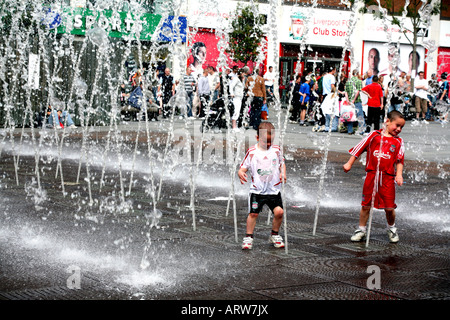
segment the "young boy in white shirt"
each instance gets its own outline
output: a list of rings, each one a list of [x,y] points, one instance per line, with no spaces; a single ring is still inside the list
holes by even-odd
[[[245,157],[240,166],[238,174],[241,184],[245,184],[248,180],[247,170],[251,172],[251,182],[249,198],[249,213],[247,220],[246,235],[243,240],[242,249],[252,249],[253,241],[253,233],[258,215],[265,204],[270,208],[274,215],[270,240],[276,248],[284,248],[284,243],[282,237],[278,234],[283,218],[283,205],[280,191],[282,183],[286,181],[286,168],[285,163],[280,146],[272,144],[275,133],[275,129],[272,123],[268,122],[263,122],[259,125],[256,138],[258,142],[255,146],[250,147],[246,153]]]

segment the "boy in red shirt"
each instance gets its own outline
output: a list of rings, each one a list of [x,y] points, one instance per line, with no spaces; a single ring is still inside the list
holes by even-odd
[[[396,243],[399,239],[395,225],[395,209],[397,206],[395,202],[395,183],[400,186],[403,184],[404,146],[402,138],[398,137],[405,123],[404,116],[399,112],[394,110],[389,113],[385,129],[374,131],[370,134],[357,145],[349,150],[351,156],[348,162],[343,166],[344,172],[348,172],[357,158],[365,151],[367,151],[366,168],[366,177],[364,183],[359,223],[359,227],[351,238],[351,240],[356,242],[364,240],[366,236],[366,226],[372,204],[372,197],[374,196],[373,204],[374,208],[385,210],[388,227],[388,235],[391,243]]]
[[[374,130],[380,130],[380,115],[383,108],[383,91],[381,86],[378,82],[379,78],[375,75],[372,83],[361,89],[368,94],[368,103],[367,101],[368,109],[367,122],[366,122],[368,126],[374,123]]]

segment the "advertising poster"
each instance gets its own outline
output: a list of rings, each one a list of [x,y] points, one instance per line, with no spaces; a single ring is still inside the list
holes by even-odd
[[[450,48],[439,48],[438,51],[438,56],[437,61],[438,69],[436,74],[437,74],[439,79],[440,79],[440,75],[445,72],[450,73]]]
[[[419,71],[424,71],[425,65],[424,59],[425,57],[425,49],[419,45],[416,50],[418,64],[417,62],[415,70],[412,67],[412,45],[400,44],[398,65],[396,70],[393,70],[389,61],[396,57],[389,54],[387,43],[379,42],[365,41],[364,44],[362,62],[362,72],[365,73],[370,69],[372,70],[374,75],[385,76],[395,72],[399,76],[401,72],[405,72],[408,75],[415,77]]]
[[[190,51],[188,55],[188,65],[191,70],[195,78],[202,73],[204,69],[210,66],[216,68],[217,66],[219,55],[219,50],[217,46],[218,42],[214,30],[208,29],[198,30],[196,33],[190,35],[190,41],[189,45]]]
[[[192,73],[195,77],[201,74],[206,67],[213,66],[219,73],[218,67],[218,63],[220,52],[218,46],[219,40],[216,35],[214,29],[201,29],[196,32],[191,34],[189,37],[189,48],[187,66],[191,69]],[[235,64],[240,68],[244,67],[247,64],[240,62],[235,62],[225,53],[227,57],[227,67],[232,68]],[[253,70],[253,66],[251,62],[247,63],[251,71]],[[266,62],[265,60],[259,68],[263,68]],[[267,54],[265,59],[267,61]]]

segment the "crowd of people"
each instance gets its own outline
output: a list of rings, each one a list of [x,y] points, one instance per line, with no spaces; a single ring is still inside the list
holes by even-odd
[[[425,79],[423,71],[419,71],[412,88],[411,76],[402,71],[400,75],[374,75],[370,70],[364,74],[355,69],[348,77],[342,74],[337,80],[337,71],[335,67],[330,68],[317,76],[311,71],[296,76],[287,86],[290,123],[297,123],[301,126],[311,125],[314,132],[338,132],[352,134],[364,134],[374,130],[378,130],[385,114],[393,110],[401,111],[407,120],[420,121],[437,121],[443,123],[448,122],[448,88],[447,73],[442,73],[439,80],[434,73],[430,80]],[[230,105],[232,129],[237,132],[243,124],[243,118],[247,117],[248,121],[247,127],[257,129],[261,120],[267,120],[267,101],[274,93],[274,82],[278,79],[270,66],[264,76],[257,68],[251,73],[249,68],[235,66],[226,69],[224,75],[211,66],[207,68],[193,71],[192,67],[187,67],[183,76],[176,81],[169,68],[157,70],[152,74],[144,74],[141,70],[137,70],[130,79],[132,86],[131,92],[127,93],[123,84],[121,90],[121,113],[135,118],[142,108],[142,96],[146,97],[148,120],[158,121],[158,116],[166,118],[174,111],[178,117],[197,118],[204,118],[207,108],[223,97],[226,91]],[[177,94],[185,98],[171,102]],[[248,114],[244,115],[244,110],[248,110]]]
[[[310,71],[302,75],[298,75],[291,81],[289,86],[292,93],[289,98],[290,104],[290,123],[297,123],[302,126],[312,125],[315,132],[337,132],[362,135],[373,130],[378,130],[386,112],[396,110],[402,113],[408,120],[425,122],[434,121],[444,123],[448,121],[449,91],[446,71],[442,73],[439,81],[434,73],[430,80],[425,79],[424,71],[419,72],[412,85],[411,76],[402,71],[399,75],[382,76],[374,75],[370,70],[363,75],[356,68],[348,78],[342,74],[338,81],[335,67],[330,67],[326,72],[316,76]],[[357,128],[355,132],[354,128],[355,124]]]
[[[442,73],[439,80],[434,73],[429,80],[425,79],[424,71],[420,71],[414,81],[405,73],[375,76],[370,70],[363,75],[356,68],[348,77],[342,73],[337,80],[337,71],[335,67],[331,67],[326,71],[317,75],[310,71],[292,77],[286,89],[290,123],[311,127],[314,132],[336,132],[362,135],[379,129],[385,115],[392,110],[400,111],[407,120],[428,122],[432,121],[448,123],[449,85],[446,72]],[[130,120],[143,116],[142,110],[146,110],[148,121],[158,121],[159,116],[166,118],[173,113],[180,118],[205,118],[207,109],[226,95],[229,103],[232,131],[239,132],[242,127],[257,129],[262,120],[267,120],[270,111],[268,101],[274,97],[274,82],[280,79],[275,74],[271,65],[263,75],[257,67],[251,73],[249,67],[240,68],[236,65],[231,68],[226,68],[223,74],[210,65],[200,72],[188,66],[182,76],[176,81],[169,68],[146,71],[140,69],[134,72],[127,83],[121,84],[119,96],[120,108],[123,118]],[[47,112],[47,126],[59,128],[67,127],[76,128],[68,112],[49,106]]]
[[[217,71],[215,67],[209,66],[200,72],[188,66],[184,74],[176,81],[169,68],[165,68],[163,72],[157,69],[154,74],[150,73],[145,74],[142,70],[137,70],[129,79],[132,85],[131,90],[127,91],[125,83],[121,86],[120,97],[122,115],[131,119],[137,117],[142,109],[143,98],[145,95],[147,106],[146,110],[149,114],[149,120],[158,121],[158,116],[166,118],[174,112],[176,116],[203,119],[206,115],[206,110],[226,93],[230,104],[232,129],[237,133],[244,124],[243,118],[248,118],[248,126],[256,130],[262,120],[267,120],[267,99],[273,96],[275,76],[273,67],[269,67],[267,72],[262,76],[257,68],[251,73],[249,67],[240,68],[236,65],[225,70],[225,74]],[[247,105],[248,115],[243,115]]]

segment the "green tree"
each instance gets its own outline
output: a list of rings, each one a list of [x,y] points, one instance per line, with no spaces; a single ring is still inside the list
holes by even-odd
[[[229,47],[226,51],[230,54],[234,61],[239,61],[245,63],[250,62],[254,63],[256,61],[259,54],[259,47],[264,34],[262,27],[265,21],[265,17],[256,13],[253,6],[243,6],[239,4],[235,12],[233,20],[231,22],[231,26],[232,30],[229,34]]]

